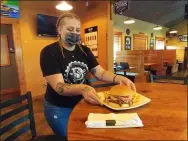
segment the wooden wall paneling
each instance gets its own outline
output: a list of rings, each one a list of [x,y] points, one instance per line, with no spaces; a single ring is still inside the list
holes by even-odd
[[[148,36],[143,34],[133,34],[133,50],[147,50],[148,48]]]
[[[126,50],[118,52],[117,53],[116,62],[128,62],[129,64],[129,66],[134,67],[136,67],[136,69],[132,70],[132,72],[136,72],[140,74],[141,75],[145,74],[144,73],[144,59],[143,52],[139,51],[124,51]]]
[[[161,69],[163,66],[163,51],[161,50],[146,50],[148,51],[144,51],[144,63],[156,63],[156,65],[152,66],[157,69]]]
[[[0,66],[9,66],[10,64],[10,58],[9,49],[8,38],[7,34],[3,34],[2,36],[1,34],[1,61]]]
[[[167,62],[168,64],[175,65],[176,63],[176,50],[163,50],[163,62]]]

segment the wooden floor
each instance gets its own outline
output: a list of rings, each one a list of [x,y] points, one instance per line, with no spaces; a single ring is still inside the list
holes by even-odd
[[[37,134],[37,136],[47,135],[51,135],[54,134],[53,132],[46,121],[43,112],[43,105],[44,101],[43,98],[41,98],[33,101],[33,105],[35,121],[36,128]],[[20,141],[25,141],[30,139],[31,137],[30,129],[29,131],[22,135],[18,138],[15,140]],[[11,122],[18,118],[22,115],[23,116],[23,113],[19,114],[21,115],[14,116],[13,118],[8,119],[1,123],[2,128],[5,124],[6,125]],[[0,140],[3,139],[5,139],[8,135],[13,133],[19,129],[19,128],[24,126],[24,125],[28,123],[25,123],[18,127],[14,128],[8,133],[2,136],[1,136]],[[18,106],[20,105],[18,103],[17,105],[13,105],[6,108],[1,111],[0,112],[2,114],[12,110],[13,109]],[[9,94],[9,97],[8,95],[3,98],[1,96],[1,101],[4,101],[8,99],[6,98],[10,98],[16,96],[13,94]],[[28,112],[24,113],[24,114],[28,114],[26,113]]]

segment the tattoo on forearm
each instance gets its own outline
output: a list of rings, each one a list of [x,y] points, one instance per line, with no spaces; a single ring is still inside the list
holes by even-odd
[[[95,68],[91,70],[91,72],[94,76],[96,73],[96,69]]]
[[[106,71],[103,71],[102,75],[101,73],[101,80],[103,80],[103,77]]]
[[[83,88],[84,93],[85,92],[89,92],[90,90],[90,88],[86,86],[86,87]]]
[[[63,93],[65,89],[70,89],[71,84],[64,83],[62,82],[58,82],[56,86],[56,91],[59,93]]]

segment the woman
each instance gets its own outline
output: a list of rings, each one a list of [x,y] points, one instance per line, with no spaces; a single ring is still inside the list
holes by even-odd
[[[100,66],[92,53],[89,48],[80,45],[80,25],[81,27],[80,19],[75,15],[71,13],[64,13],[57,22],[57,29],[59,36],[59,41],[54,43],[47,46],[41,51],[40,62],[41,68],[43,75],[48,82],[45,96],[44,111],[45,116],[48,123],[56,135],[66,136],[66,132],[68,120],[70,114],[73,108],[82,98],[86,101],[92,104],[100,104],[98,97],[97,98],[95,89],[86,84],[86,77],[89,70],[97,79],[108,82],[113,82],[115,83],[129,86],[131,89],[135,91],[135,87],[133,83],[128,79],[124,77],[115,75],[113,73],[106,71]]]

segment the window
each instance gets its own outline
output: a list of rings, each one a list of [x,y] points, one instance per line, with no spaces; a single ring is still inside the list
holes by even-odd
[[[165,38],[163,37],[156,37],[156,50],[164,50],[165,48]]]
[[[160,40],[157,40],[156,43],[156,50],[164,50],[165,44],[164,45],[164,41]]]

